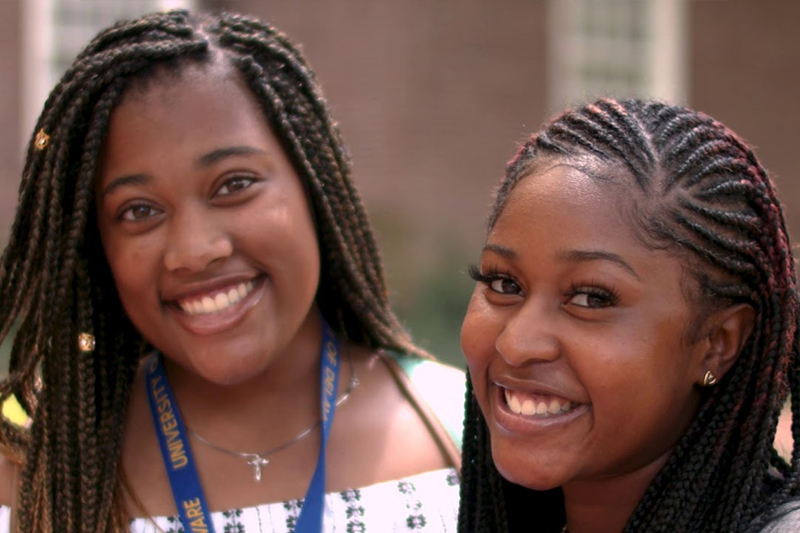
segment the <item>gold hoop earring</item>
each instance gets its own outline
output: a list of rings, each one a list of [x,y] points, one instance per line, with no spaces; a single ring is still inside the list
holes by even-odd
[[[717,381],[717,379],[714,375],[709,369],[705,374],[704,376],[702,386],[707,387],[715,385]]]

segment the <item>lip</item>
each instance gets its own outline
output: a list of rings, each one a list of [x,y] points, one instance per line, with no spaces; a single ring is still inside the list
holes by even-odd
[[[572,400],[561,391],[539,384],[523,386],[519,385],[509,385],[505,379],[504,382],[489,382],[488,396],[490,407],[495,424],[506,434],[524,437],[539,436],[564,430],[574,422],[590,413],[590,404]],[[575,406],[567,412],[545,416],[524,415],[515,413],[509,408],[505,401],[505,389],[546,396],[552,396],[573,402]]]
[[[248,273],[246,274],[232,274],[214,277],[215,278],[201,281],[181,284],[179,288],[175,288],[162,291],[161,298],[165,304],[170,305],[179,300],[199,297],[239,283],[251,281],[255,284],[262,278],[267,276],[262,273]]]
[[[258,304],[262,297],[269,279],[266,275],[253,277],[232,276],[225,278],[218,278],[212,281],[185,287],[171,294],[171,299],[163,301],[166,310],[180,325],[193,334],[204,336],[220,333],[235,327],[245,319],[251,309]],[[192,298],[219,291],[226,288],[234,287],[244,281],[252,281],[254,287],[248,295],[229,307],[221,311],[203,315],[190,315],[183,311],[176,301]]]
[[[563,387],[559,387],[545,382],[533,379],[522,379],[507,375],[499,375],[494,378],[490,378],[490,382],[495,385],[502,388],[533,395],[552,396],[577,404],[587,403],[584,399],[574,392],[565,390]]]

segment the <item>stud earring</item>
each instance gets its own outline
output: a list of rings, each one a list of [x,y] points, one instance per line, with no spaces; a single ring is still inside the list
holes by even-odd
[[[705,387],[708,387],[713,385],[717,383],[717,379],[714,375],[709,369],[705,374],[704,376],[702,385]]]
[[[78,346],[80,351],[85,353],[89,353],[93,351],[95,347],[95,338],[92,334],[83,332],[78,335]]]
[[[44,129],[40,129],[35,136],[34,145],[37,150],[44,150],[48,146],[50,138],[49,135],[45,133]]]

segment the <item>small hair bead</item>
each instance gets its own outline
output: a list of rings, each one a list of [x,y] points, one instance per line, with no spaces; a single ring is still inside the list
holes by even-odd
[[[78,339],[78,344],[80,352],[88,353],[93,351],[95,347],[95,338],[92,334],[84,332],[79,334]]]
[[[37,133],[35,137],[34,144],[35,148],[40,151],[45,149],[49,145],[50,137],[42,127]]]

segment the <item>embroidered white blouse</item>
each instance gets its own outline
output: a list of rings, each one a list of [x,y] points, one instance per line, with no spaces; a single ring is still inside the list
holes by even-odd
[[[452,533],[456,531],[459,495],[459,483],[455,469],[443,469],[420,474],[399,480],[384,482],[362,488],[327,494],[323,533],[397,533],[408,532],[431,533]],[[291,500],[286,502],[261,505],[254,507],[211,513],[216,533],[292,533],[302,505],[302,500]],[[138,518],[131,522],[131,533],[186,533],[179,519],[175,517]],[[9,533],[10,509],[0,505],[0,533]]]

